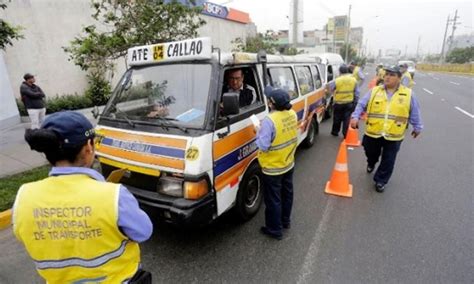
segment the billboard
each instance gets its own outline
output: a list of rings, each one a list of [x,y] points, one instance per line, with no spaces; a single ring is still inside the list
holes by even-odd
[[[202,14],[238,22],[246,24],[251,22],[250,19],[249,14],[236,9],[230,8],[228,8],[224,6],[209,2],[204,2],[203,7]]]
[[[345,15],[343,16],[335,16],[334,19],[334,40],[337,41],[344,41],[346,36],[347,30],[347,16]]]

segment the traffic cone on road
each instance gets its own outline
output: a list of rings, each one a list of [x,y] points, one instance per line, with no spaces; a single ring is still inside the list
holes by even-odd
[[[343,141],[340,146],[338,154],[334,168],[330,179],[327,183],[325,189],[325,193],[346,197],[352,197],[353,186],[349,183],[349,177],[347,159],[347,150],[345,142]]]
[[[344,141],[347,146],[353,147],[357,147],[361,146],[361,142],[359,139],[358,130],[353,128],[350,126],[349,126],[347,131],[346,136]]]

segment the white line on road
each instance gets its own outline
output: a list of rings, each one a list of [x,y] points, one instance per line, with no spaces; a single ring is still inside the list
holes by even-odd
[[[474,118],[474,115],[469,113],[469,112],[466,111],[457,106],[455,108],[459,111],[472,118]]]
[[[436,77],[432,77],[434,78],[433,79],[438,80],[440,79]]]
[[[424,88],[423,89],[424,91],[432,95],[434,94],[434,93]]]
[[[303,265],[299,272],[299,276],[297,282],[298,284],[303,283],[311,283],[310,277],[314,272],[315,265],[317,256],[318,255],[323,236],[326,230],[327,224],[329,220],[329,217],[333,207],[333,200],[335,199],[330,198],[324,210],[322,218],[318,226],[314,236],[311,244],[305,257]]]
[[[440,100],[444,102],[446,100],[443,98]]]
[[[451,81],[449,82],[455,85],[460,85],[460,83],[455,82]]]

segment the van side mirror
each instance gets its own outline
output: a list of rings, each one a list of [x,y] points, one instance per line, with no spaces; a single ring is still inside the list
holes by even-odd
[[[239,114],[239,93],[224,93],[223,96],[222,100],[223,106],[222,115],[225,116]]]

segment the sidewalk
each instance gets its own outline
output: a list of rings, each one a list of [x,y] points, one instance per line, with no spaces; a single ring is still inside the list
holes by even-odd
[[[29,146],[24,139],[25,129],[29,128],[30,123],[22,123],[0,131],[0,178],[22,172],[48,164],[48,162],[43,154],[30,150]],[[79,110],[82,113],[95,125],[96,121],[92,116],[90,107],[89,109]]]

